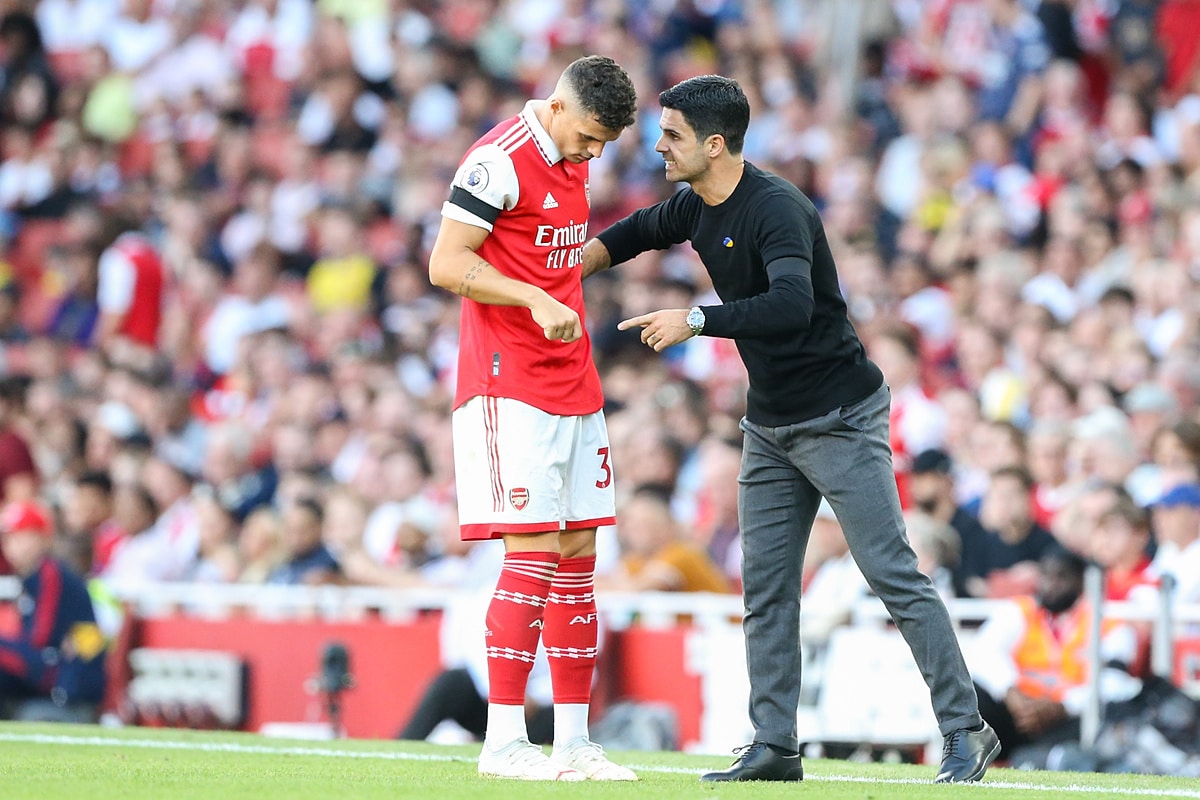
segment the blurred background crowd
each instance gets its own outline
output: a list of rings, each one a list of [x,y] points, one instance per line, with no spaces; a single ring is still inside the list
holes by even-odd
[[[1056,540],[1108,567],[1110,597],[1127,597],[1165,572],[1177,573],[1183,601],[1200,596],[1200,37],[1200,3],[1193,0],[486,0],[0,0],[0,498],[39,497],[56,512],[58,551],[82,572],[124,587],[165,580],[402,586],[471,582],[473,554],[458,541],[449,427],[460,300],[430,287],[425,266],[451,176],[469,144],[531,97],[546,97],[565,63],[585,53],[613,55],[640,89],[640,122],[592,163],[590,233],[671,192],[656,152],[659,91],[688,76],[716,71],[740,80],[752,103],[745,158],[792,179],[821,209],[854,322],[893,389],[892,440],[914,546],[947,596],[1004,596],[1032,590],[1037,557]],[[606,392],[621,519],[604,570],[611,588],[737,589],[736,490],[746,378],[731,342],[699,337],[659,357],[614,323],[645,311],[714,301],[704,270],[689,248],[651,254],[588,281],[588,322]],[[821,515],[805,565],[816,596],[844,597],[849,563],[835,521]]]

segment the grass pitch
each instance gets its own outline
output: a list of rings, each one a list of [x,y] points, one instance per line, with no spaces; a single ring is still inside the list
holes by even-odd
[[[0,798],[7,800],[321,800],[337,799],[530,800],[547,797],[575,800],[618,798],[657,800],[703,800],[809,798],[837,800],[906,800],[921,798],[978,798],[982,800],[1132,798],[1200,798],[1200,781],[1173,778],[991,770],[981,785],[932,785],[933,766],[861,764],[806,759],[803,784],[699,784],[697,778],[701,771],[727,766],[729,758],[671,753],[613,753],[613,759],[639,771],[639,783],[552,784],[479,779],[475,771],[477,749],[390,741],[307,742],[267,739],[254,735],[173,730],[0,723]]]

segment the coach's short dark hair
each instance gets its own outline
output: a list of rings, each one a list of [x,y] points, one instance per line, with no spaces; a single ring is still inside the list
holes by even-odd
[[[679,111],[701,141],[714,134],[719,134],[724,138],[727,150],[733,154],[741,153],[750,116],[749,101],[737,81],[722,76],[704,75],[687,79],[660,93],[659,98],[661,107]]]
[[[563,75],[584,110],[595,117],[599,123],[609,130],[619,132],[632,125],[636,119],[636,92],[631,79],[624,69],[610,58],[602,56],[587,56],[572,62],[565,70]]]

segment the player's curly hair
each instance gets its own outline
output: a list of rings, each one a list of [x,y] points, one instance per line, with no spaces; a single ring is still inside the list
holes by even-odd
[[[584,110],[595,117],[599,123],[609,130],[619,132],[632,125],[636,119],[636,93],[632,81],[626,71],[610,58],[594,55],[577,59],[564,70],[563,77]]]
[[[704,75],[687,79],[660,93],[659,99],[662,107],[679,111],[700,142],[716,133],[724,137],[727,150],[734,155],[741,153],[744,143],[745,134],[749,124],[750,110],[748,100],[739,84],[732,79],[716,75]]]

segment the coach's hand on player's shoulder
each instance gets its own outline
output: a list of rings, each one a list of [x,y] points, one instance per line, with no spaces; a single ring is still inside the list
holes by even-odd
[[[657,352],[691,338],[695,335],[686,320],[690,309],[665,309],[624,320],[617,325],[618,329],[623,331],[636,327],[642,327],[641,341]]]
[[[564,342],[574,342],[583,336],[583,328],[577,312],[546,294],[530,307],[534,321],[541,327],[547,340],[560,340]]]

